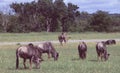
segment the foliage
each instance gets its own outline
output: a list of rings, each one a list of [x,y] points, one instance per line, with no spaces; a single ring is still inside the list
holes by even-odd
[[[8,14],[4,14],[3,12],[0,12],[0,32],[39,32],[43,31],[52,32],[60,31],[71,32],[81,32],[90,31],[107,32],[113,32],[120,31],[120,14],[109,14],[108,12],[99,10],[96,12],[92,14],[90,14],[86,12],[81,12],[78,10],[79,8],[78,6],[71,3],[65,4],[64,0],[37,0],[39,1],[35,1],[23,3],[13,3],[9,6],[12,8],[13,12],[14,13],[9,12]]]
[[[92,21],[91,25],[92,25],[94,30],[101,32],[102,31],[109,31],[109,27],[110,28],[112,24],[111,25],[112,20],[108,13],[109,12],[99,11],[98,11],[94,14],[93,15]]]

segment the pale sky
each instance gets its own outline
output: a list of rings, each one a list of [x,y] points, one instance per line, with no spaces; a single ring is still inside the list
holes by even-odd
[[[89,13],[93,13],[97,11],[97,10],[101,10],[106,11],[110,13],[120,13],[120,0],[65,0],[63,1],[67,4],[69,2],[74,4],[78,6],[79,7],[79,11],[85,11]],[[24,2],[30,2],[34,0],[0,0],[0,10],[5,8],[6,7],[11,3],[14,2],[19,2],[17,3]]]

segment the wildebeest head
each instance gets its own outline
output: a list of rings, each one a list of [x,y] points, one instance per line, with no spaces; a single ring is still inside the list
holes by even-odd
[[[40,63],[42,60],[38,57],[40,56],[33,56],[32,59],[33,64],[34,63],[36,68],[40,68]]]
[[[35,46],[31,43],[29,43],[28,46],[32,47]]]
[[[104,58],[106,62],[107,61],[110,55],[111,54],[104,54]]]
[[[52,57],[53,57],[55,61],[58,60],[59,54],[55,49],[51,42],[49,42],[49,47],[51,50]]]
[[[56,62],[58,60],[59,54],[58,52],[54,52],[56,53],[52,54],[52,56]]]

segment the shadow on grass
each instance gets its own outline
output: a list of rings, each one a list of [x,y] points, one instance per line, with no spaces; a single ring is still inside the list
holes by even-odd
[[[80,60],[85,61],[79,58],[73,58],[72,61],[78,61]],[[100,62],[97,60],[89,60],[87,61],[96,62]]]
[[[79,61],[81,59],[79,58],[73,58],[72,61]]]
[[[28,70],[30,68],[26,67],[28,68],[19,67],[18,69],[14,68],[8,68],[8,70]]]
[[[19,67],[18,69],[14,68],[8,68],[8,70],[30,70],[30,68],[28,66],[27,68]],[[39,69],[41,68],[37,68],[33,67],[32,69]]]
[[[96,62],[100,62],[97,60],[89,60],[87,61]]]

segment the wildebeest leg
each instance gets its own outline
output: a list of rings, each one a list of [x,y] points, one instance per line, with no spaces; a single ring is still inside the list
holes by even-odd
[[[101,54],[101,61],[103,61],[104,55],[105,54]]]
[[[84,54],[84,59],[86,59],[86,51]]]
[[[63,39],[62,40],[61,38],[60,43],[63,47]]]
[[[59,43],[63,46],[62,42]]]
[[[97,53],[97,60],[100,61],[101,54],[98,52]]]
[[[80,58],[83,59],[83,54],[84,53],[80,52]]]
[[[100,61],[100,56],[97,56],[97,60]]]
[[[99,61],[100,55],[97,55],[97,61]]]
[[[80,60],[80,50],[78,45],[78,50],[79,58]]]
[[[80,55],[81,56],[79,52],[79,57],[80,58],[81,58]]]
[[[59,39],[60,45],[62,45],[63,47],[62,41],[63,43],[63,38],[61,37],[57,38]]]
[[[85,58],[85,53],[83,53],[82,55],[83,61]]]
[[[25,70],[26,68],[26,59],[23,59],[23,63]]]
[[[32,59],[29,59],[30,65],[30,69],[32,69]]]
[[[66,44],[66,38],[63,39],[65,44]]]
[[[87,55],[87,54],[85,51],[85,59]]]
[[[46,53],[48,54],[48,59],[50,59],[50,53]]]

